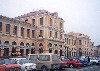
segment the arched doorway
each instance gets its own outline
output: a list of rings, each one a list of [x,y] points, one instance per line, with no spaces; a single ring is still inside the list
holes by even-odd
[[[48,45],[49,49],[49,53],[52,53],[52,44],[50,42]]]
[[[5,41],[4,44],[4,54],[2,55],[6,56],[9,56],[9,41]]]
[[[28,43],[26,43],[26,55],[30,54],[29,53],[29,50],[30,44]]]
[[[21,56],[24,56],[24,49],[23,46],[24,48],[24,43],[22,41],[20,44],[20,50]]]
[[[39,53],[43,53],[43,44],[41,42],[39,45]]]
[[[31,50],[31,54],[35,54],[35,46],[33,42],[31,46],[32,47]]]
[[[16,48],[17,44],[14,40],[12,43],[12,54],[10,55],[15,56],[16,56]]]

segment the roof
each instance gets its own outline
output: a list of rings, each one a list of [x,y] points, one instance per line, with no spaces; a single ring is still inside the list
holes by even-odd
[[[58,15],[58,13],[57,12],[51,13],[43,9],[43,10],[34,11],[29,13],[24,14],[20,16],[14,18],[17,19],[24,18],[34,16],[43,15],[43,14],[52,16],[56,18],[57,18],[57,17],[61,20],[64,21],[62,18],[58,17]]]
[[[0,19],[6,20],[17,23],[23,24],[30,25],[29,23],[22,21],[19,20],[14,18],[10,18],[5,16],[0,15]]]
[[[71,32],[67,34],[64,35],[67,36],[74,36],[78,38],[84,38],[82,37],[89,38],[89,36],[81,33],[77,33]]]

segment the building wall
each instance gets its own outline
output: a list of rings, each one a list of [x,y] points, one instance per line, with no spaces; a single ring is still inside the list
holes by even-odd
[[[77,56],[77,47],[75,46],[76,44],[76,37],[75,37],[72,35],[65,35],[65,47],[68,47],[68,50],[64,51],[69,53],[66,53],[66,55],[70,57],[71,56]],[[67,55],[67,54],[68,54],[69,55]]]
[[[79,33],[75,33],[71,32],[67,34],[65,34],[65,37],[67,41],[65,41],[65,46],[69,47],[69,51],[71,52],[68,52],[72,54],[69,56],[93,56],[94,54],[93,46],[95,45],[92,45],[90,40],[89,36]],[[69,42],[70,40],[70,44]],[[72,45],[73,44],[75,45]],[[73,51],[74,51],[74,52],[73,53]]]
[[[17,51],[20,52],[22,51],[19,49],[24,49],[24,55],[22,56],[26,56],[26,52],[28,48],[29,50],[29,52],[30,54],[33,47],[35,51],[35,53],[39,53],[39,51],[40,47],[43,51],[43,53],[49,53],[49,48],[53,49],[52,50],[52,53],[55,53],[55,50],[59,51],[56,53],[60,56],[64,55],[63,52],[64,52],[63,47],[64,49],[64,23],[63,19],[59,18],[57,13],[52,13],[48,14],[48,12],[44,11],[46,12],[37,11],[39,12],[35,12],[38,14],[22,17],[16,17],[16,19],[13,19],[2,16],[0,16],[0,22],[2,22],[2,32],[0,34],[0,39],[2,43],[2,47],[1,45],[2,51],[1,56],[3,56],[4,52],[5,45],[4,44],[5,41],[9,41],[9,46],[8,44],[6,48],[9,48],[9,54],[11,57],[12,50],[12,46],[13,48],[12,42],[16,41],[15,42],[18,44],[14,47],[18,48]],[[10,24],[10,34],[6,34],[6,24]],[[13,35],[14,25],[18,26],[17,27],[17,35]],[[25,28],[24,29],[24,36],[21,36],[21,27]],[[43,16],[43,25],[40,25],[40,18],[42,18]],[[27,29],[30,29],[30,34],[29,32],[30,36],[28,37],[27,38],[28,33],[27,35]],[[35,31],[34,37],[32,37],[32,30],[36,30]],[[33,23],[32,19],[35,19],[35,23],[33,25],[32,21]],[[42,36],[40,36],[40,30],[42,30]],[[50,19],[52,19],[51,23],[53,24],[51,26],[50,24]],[[19,45],[21,44],[22,41],[24,44],[24,46]],[[55,32],[57,32],[57,37],[55,37]],[[62,23],[62,27],[60,27],[60,23]],[[50,31],[52,31],[51,35],[53,36],[50,36]],[[62,33],[62,38],[60,38],[60,36]],[[29,43],[29,45],[28,46],[25,44]],[[34,43],[34,46],[32,46],[32,43]],[[49,45],[51,42],[52,46]],[[60,51],[61,50],[63,51]]]

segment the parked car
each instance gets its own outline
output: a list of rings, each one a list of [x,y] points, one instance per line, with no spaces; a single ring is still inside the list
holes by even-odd
[[[100,67],[100,59],[96,65],[99,65]]]
[[[75,58],[75,59],[80,61],[82,64],[82,66],[88,66],[89,65],[87,59],[78,57]]]
[[[0,65],[0,71],[5,71],[5,65]]]
[[[2,62],[2,66],[3,64],[5,66],[5,70],[3,71],[20,71],[20,65],[19,64],[15,64],[14,62],[14,64],[10,61],[12,60],[6,59],[2,60],[0,60]]]
[[[93,64],[93,65],[98,63],[100,61],[98,59],[94,58],[90,58],[90,63]]]
[[[60,68],[67,67],[73,68],[74,67],[78,67],[82,66],[82,63],[78,60],[71,58],[67,58],[65,59],[61,59],[60,64]]]
[[[4,66],[2,60],[0,60],[0,71],[5,71],[6,67],[5,64]]]
[[[17,61],[17,64],[20,64],[21,68],[22,71],[26,71],[31,70],[36,71],[36,64],[34,63],[29,63],[29,61],[25,58],[11,58],[9,59]]]
[[[38,71],[39,70],[46,71],[50,70],[57,69],[60,67],[59,59],[57,55],[57,54],[48,53],[45,53],[41,54],[29,54],[28,57],[30,62],[32,63],[36,63]]]

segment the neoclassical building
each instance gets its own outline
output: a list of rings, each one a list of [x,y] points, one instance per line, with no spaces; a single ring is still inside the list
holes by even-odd
[[[15,56],[19,54],[19,55],[24,56],[28,55],[29,53],[33,54],[40,53],[51,53],[58,54],[58,56],[60,56],[64,55],[64,20],[58,16],[58,13],[54,12],[55,13],[51,13],[45,10],[38,10],[40,11],[36,11],[25,14],[14,18],[10,18],[0,15],[0,56]]]
[[[65,50],[66,54],[66,55],[71,56],[94,56],[94,50],[93,46],[94,48],[94,43],[92,42],[91,41],[89,36],[79,33],[69,32],[71,33],[65,34],[65,47],[68,49]]]

